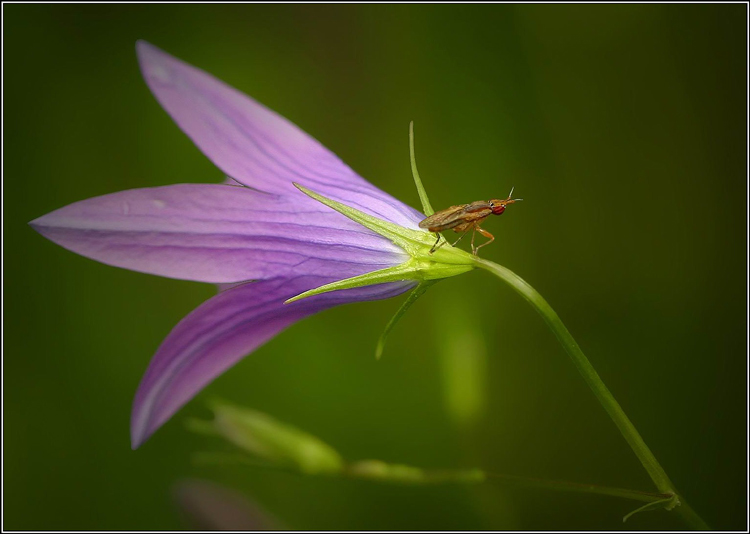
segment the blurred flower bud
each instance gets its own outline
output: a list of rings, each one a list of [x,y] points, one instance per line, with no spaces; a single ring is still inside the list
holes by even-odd
[[[465,483],[475,483],[484,481],[485,475],[483,471],[476,469],[441,471],[430,471],[402,464],[391,464],[378,460],[363,460],[350,465],[347,472],[351,477],[405,484],[429,484],[450,482]]]
[[[214,420],[209,423],[215,432],[243,450],[272,463],[300,471],[304,474],[339,474],[343,468],[343,461],[338,452],[316,437],[277,420],[264,413],[249,409],[236,407],[225,403],[213,403]]]
[[[193,479],[180,481],[173,486],[172,494],[181,514],[190,528],[201,530],[274,530],[282,528],[276,519],[271,516],[245,495],[236,491],[213,482],[202,480]]]

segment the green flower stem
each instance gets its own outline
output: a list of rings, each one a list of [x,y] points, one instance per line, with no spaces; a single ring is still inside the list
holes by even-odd
[[[566,492],[596,494],[617,497],[652,504],[670,500],[674,496],[628,489],[552,480],[548,480],[486,472],[479,469],[437,470],[425,470],[410,466],[391,464],[373,460],[368,460],[347,464],[342,471],[337,473],[316,473],[317,476],[334,477],[342,476],[347,478],[368,480],[396,484],[429,485],[450,483],[469,484],[478,484],[490,482],[498,483],[513,487],[524,487]],[[284,465],[253,458],[241,453],[211,452],[198,452],[192,454],[192,463],[197,466],[224,466],[231,467],[242,465],[252,468],[258,468],[304,476],[310,475],[288,465]]]
[[[686,522],[696,529],[709,530],[708,525],[693,511],[679,494],[661,466],[621,407],[595,370],[557,314],[540,294],[526,282],[510,270],[502,266],[480,258],[476,258],[476,265],[492,273],[508,284],[536,309],[556,336],[595,395],[616,425],[654,482],[660,493],[677,495],[680,504],[675,508]]]
[[[605,495],[624,498],[649,503],[658,502],[671,499],[673,494],[668,494],[654,493],[628,489],[561,481],[538,479],[527,477],[490,473],[486,473],[488,480],[496,481],[502,483],[506,483],[512,486],[519,486],[568,492],[595,494]]]

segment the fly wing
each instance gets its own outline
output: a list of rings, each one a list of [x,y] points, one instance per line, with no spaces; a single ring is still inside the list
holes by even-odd
[[[431,231],[440,231],[449,229],[461,223],[466,212],[466,208],[470,206],[469,204],[450,206],[449,208],[439,211],[428,217],[419,223],[419,227],[427,229]]]

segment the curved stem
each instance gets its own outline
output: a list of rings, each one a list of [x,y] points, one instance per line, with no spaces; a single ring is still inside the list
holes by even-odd
[[[332,477],[339,476],[356,479],[373,480],[385,483],[429,485],[433,484],[450,483],[479,484],[490,481],[516,487],[538,488],[554,491],[595,494],[617,497],[648,503],[655,503],[667,500],[674,494],[664,494],[612,487],[555,480],[548,480],[489,472],[478,469],[434,470],[426,470],[410,466],[377,462],[384,467],[392,467],[395,473],[390,475],[386,472],[378,472],[376,477],[357,467],[373,461],[349,463],[340,473],[320,473],[316,476]],[[257,459],[241,453],[209,452],[193,453],[192,460],[196,466],[234,466],[241,465],[304,476],[308,475],[290,466]],[[409,475],[408,479],[398,475],[406,470]]]
[[[476,258],[476,265],[494,274],[508,284],[536,309],[553,332],[594,394],[612,419],[652,479],[661,494],[678,494],[673,484],[630,420],[582,351],[557,314],[540,294],[526,282],[510,270],[502,266],[480,258]],[[709,529],[708,525],[694,512],[680,496],[680,506],[675,510],[695,529]]]
[[[486,473],[488,480],[494,480],[500,482],[505,482],[511,485],[545,489],[559,491],[605,495],[624,498],[649,503],[658,502],[669,498],[673,496],[672,494],[667,494],[647,492],[629,489],[553,480],[540,479],[510,475],[491,473]]]

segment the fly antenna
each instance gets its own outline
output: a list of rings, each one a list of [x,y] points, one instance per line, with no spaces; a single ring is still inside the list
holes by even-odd
[[[514,189],[514,186],[513,186],[510,193],[509,192],[508,200],[518,201],[522,201],[523,200],[522,198],[514,199],[512,197]]]

